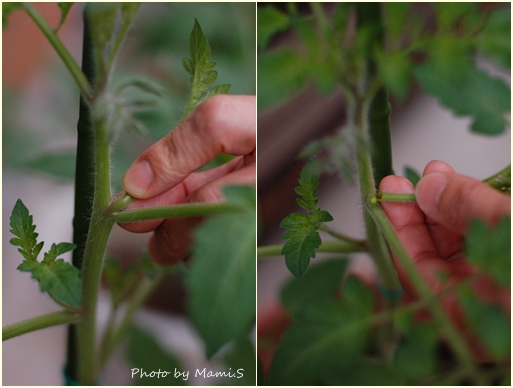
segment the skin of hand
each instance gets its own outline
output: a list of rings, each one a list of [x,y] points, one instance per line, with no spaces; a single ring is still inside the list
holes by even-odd
[[[418,203],[403,203],[383,202],[382,206],[415,265],[435,294],[440,291],[449,284],[457,283],[477,272],[466,261],[463,250],[463,239],[470,221],[475,218],[480,218],[489,225],[494,225],[504,216],[511,213],[511,202],[510,197],[475,179],[455,173],[454,169],[446,163],[439,161],[432,161],[425,168],[422,178],[415,187],[405,178],[394,176],[385,177],[380,183],[379,191],[395,193],[415,193]],[[511,308],[510,288],[500,287],[484,274],[474,278],[470,286],[484,302],[498,304],[509,317]],[[442,305],[449,316],[460,330],[467,330],[463,314],[455,295],[449,295],[442,300]],[[415,299],[415,291],[407,276],[394,256],[394,260],[400,280],[407,295]],[[487,358],[471,338],[469,340],[477,358],[483,360]],[[439,272],[444,272],[447,281],[445,285],[440,279]]]
[[[167,135],[143,152],[126,172],[122,181],[124,190],[136,199],[126,208],[132,209],[186,203],[223,201],[221,187],[230,184],[252,185],[256,180],[256,96],[217,95],[208,99],[190,113],[187,119]],[[189,252],[192,230],[200,221],[200,217],[187,217],[119,224],[121,227],[131,232],[142,233],[154,231],[148,246],[151,257],[159,264],[172,265],[185,258]],[[198,172],[194,172],[221,152],[236,156],[233,160],[215,168]]]

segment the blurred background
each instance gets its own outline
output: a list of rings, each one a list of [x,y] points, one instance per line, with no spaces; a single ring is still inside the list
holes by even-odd
[[[3,175],[3,259],[2,264],[3,326],[59,309],[48,296],[40,292],[37,283],[30,279],[30,275],[16,270],[22,259],[16,249],[10,245],[9,218],[17,198],[21,198],[33,216],[40,238],[48,248],[53,242],[72,241],[73,183],[75,164],[76,126],[78,118],[79,94],[69,75],[50,45],[24,12],[16,11],[11,14],[3,31],[2,149]],[[122,175],[138,154],[177,125],[186,106],[189,89],[189,76],[182,67],[182,58],[189,55],[188,47],[189,36],[196,18],[209,42],[219,76],[215,84],[231,83],[230,94],[256,94],[255,3],[143,3],[121,53],[113,82],[129,77],[141,75],[158,83],[166,92],[153,109],[138,113],[137,117],[150,131],[149,138],[141,139],[129,133],[121,132],[113,151],[113,191],[120,191]],[[118,352],[108,366],[101,384],[108,385],[132,385],[130,368],[144,361],[148,367],[160,365],[163,371],[176,358],[185,369],[193,371],[197,368],[225,369],[217,359],[206,362],[202,343],[184,314],[185,289],[178,273],[167,279],[136,318],[137,325],[143,329],[125,348],[126,352]],[[2,379],[4,385],[59,385],[63,384],[62,369],[65,365],[66,327],[55,327],[32,333],[6,341],[3,345],[3,368]],[[136,235],[115,227],[109,243],[109,254],[126,262],[138,260],[147,243],[148,234]],[[81,5],[76,3],[58,34],[77,62],[81,61],[82,39]],[[60,13],[56,3],[35,3],[36,7],[52,27],[59,25]],[[107,293],[100,293],[99,318],[104,323],[110,306]],[[209,385],[222,383],[214,379],[195,379],[191,376],[185,385]],[[152,379],[144,383],[169,385],[169,379]]]
[[[344,99],[340,91],[324,92],[311,83],[295,78],[299,65],[287,64],[283,55],[282,74],[266,71],[271,54],[290,48],[303,54],[305,50],[294,31],[286,30],[275,35],[266,50],[258,50],[258,194],[261,231],[258,247],[285,243],[281,236],[285,231],[278,226],[289,213],[302,211],[296,201],[297,195],[294,190],[298,183],[299,174],[307,159],[298,156],[311,142],[338,134],[346,122]],[[490,176],[507,166],[511,160],[511,133],[509,127],[502,135],[486,136],[470,132],[471,118],[456,116],[440,104],[437,99],[424,94],[411,79],[406,97],[400,100],[392,98],[391,128],[393,161],[395,174],[405,176],[405,167],[411,168],[420,174],[430,160],[442,160],[450,164],[458,172],[481,180]],[[283,257],[269,257],[258,260],[257,282],[258,314],[258,340],[261,358],[267,357],[273,350],[272,342],[277,340],[289,319],[280,306],[280,288],[293,276],[287,268]],[[362,216],[362,206],[358,186],[345,175],[323,173],[320,178],[319,193],[319,206],[335,217],[328,227],[350,237],[364,238],[365,228]],[[376,271],[371,261],[366,254],[352,254],[351,259],[351,271],[372,283],[376,281]],[[510,86],[510,70],[502,70],[494,63],[477,58],[478,67],[503,80]],[[432,12],[427,4],[418,4],[417,12],[429,19]],[[307,3],[296,3],[299,14],[307,15],[311,12]],[[258,7],[265,7],[271,4],[283,12],[288,12],[284,3],[258,3]],[[326,13],[331,16],[338,4],[323,3]],[[335,255],[319,253],[312,263]],[[493,4],[483,4],[483,11],[493,9]],[[331,240],[324,233],[322,239]]]

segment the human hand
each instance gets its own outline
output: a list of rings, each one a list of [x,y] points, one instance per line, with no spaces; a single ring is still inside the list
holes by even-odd
[[[221,187],[230,184],[254,184],[256,179],[256,98],[252,96],[219,95],[208,99],[193,111],[184,122],[141,154],[123,176],[123,186],[127,192],[136,199],[127,207],[132,209],[137,208],[199,202],[219,202],[222,198]],[[197,217],[189,217],[120,224],[124,229],[138,233],[154,231],[148,246],[151,257],[159,264],[172,265],[186,257],[191,240],[191,230],[200,222]],[[235,159],[216,168],[199,172],[195,171],[220,153],[236,155]]]
[[[399,238],[420,272],[435,294],[445,286],[456,283],[475,273],[475,269],[468,264],[464,256],[462,238],[470,221],[478,217],[491,226],[499,221],[501,217],[510,214],[511,208],[510,197],[505,195],[477,180],[455,173],[451,166],[441,161],[432,161],[426,166],[423,175],[416,188],[406,179],[398,176],[388,176],[381,181],[379,189],[383,192],[402,193],[415,193],[417,203],[403,203],[383,202],[382,207],[396,230]],[[506,313],[510,314],[510,290],[498,287],[489,277],[483,275],[476,278],[471,285],[483,301],[500,305]],[[444,298],[442,304],[449,315],[460,328],[464,327],[463,317],[455,296]],[[406,293],[415,298],[415,290],[400,265],[394,258],[400,280]],[[439,276],[439,272],[444,272],[447,279],[444,285]]]

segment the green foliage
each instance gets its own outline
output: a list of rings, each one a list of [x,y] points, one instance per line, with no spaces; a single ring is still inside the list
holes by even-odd
[[[213,69],[216,63],[210,60],[210,45],[205,37],[197,20],[196,19],[190,36],[189,49],[190,58],[184,58],[182,65],[190,76],[191,84],[191,93],[183,119],[193,110],[208,98],[218,94],[223,94],[228,92],[230,85],[226,84],[218,85],[211,89],[209,85],[217,79],[218,73]]]
[[[44,254],[43,262],[39,262],[37,258],[43,246],[43,242],[37,243],[38,233],[35,232],[36,227],[33,223],[33,218],[26,207],[19,198],[12,212],[10,219],[11,232],[17,237],[10,240],[10,243],[14,246],[20,246],[18,250],[25,259],[18,268],[20,271],[32,273],[32,278],[38,281],[42,292],[47,292],[56,299],[72,307],[78,307],[81,297],[81,289],[80,272],[77,268],[61,259],[57,260],[57,257],[63,254],[74,250],[76,246],[70,243],[66,243],[52,244],[50,250]]]
[[[482,220],[473,220],[470,225],[465,241],[466,255],[469,261],[488,273],[499,283],[506,286],[511,284],[511,217],[504,217],[496,227],[490,228]]]
[[[240,378],[227,378],[227,384],[232,385],[245,385],[252,386],[256,385],[256,356],[253,344],[249,339],[246,338],[235,341],[233,345],[227,352],[227,353],[223,358],[226,367],[231,368],[231,372],[234,373],[242,368],[243,376]]]
[[[411,167],[405,166],[404,169],[404,175],[415,187],[421,178],[421,175]]]
[[[442,66],[435,61],[428,61],[415,69],[415,75],[417,80],[426,93],[436,96],[442,104],[451,109],[458,116],[470,116],[474,119],[471,128],[473,132],[489,135],[497,135],[503,133],[507,124],[505,116],[510,109],[510,91],[503,81],[492,77],[476,68],[474,64],[468,61],[455,59],[450,67]]]
[[[16,10],[20,10],[23,9],[22,3],[20,2],[2,2],[2,27],[3,29],[7,28],[8,22],[8,18],[11,13]]]
[[[305,302],[318,300],[329,296],[336,292],[340,286],[346,270],[348,262],[344,259],[337,258],[323,261],[315,265],[312,265],[308,272],[300,279],[292,279],[284,285],[281,291],[281,302],[286,307],[289,312],[293,313],[300,310]]]
[[[227,186],[223,191],[228,201],[241,205],[244,213],[220,215],[209,219],[195,232],[196,243],[193,249],[193,257],[188,278],[190,289],[189,309],[198,332],[205,341],[207,354],[210,357],[229,341],[239,339],[246,335],[255,317],[255,291],[256,283],[255,260],[256,232],[256,195],[254,187],[244,186]],[[229,242],[223,243],[219,236],[219,231],[223,231],[223,236],[229,236]]]
[[[481,33],[476,39],[475,43],[477,49],[495,59],[499,64],[508,69],[511,67],[511,13],[509,9],[498,9],[491,12]]]
[[[126,357],[128,361],[133,367],[138,369],[138,373],[132,376],[136,385],[141,386],[153,385],[174,386],[187,385],[187,382],[181,377],[175,378],[174,371],[178,370],[182,372],[185,370],[182,366],[178,358],[164,349],[151,334],[144,330],[133,326],[129,334]],[[162,374],[158,379],[155,375],[151,376],[152,371],[167,371],[171,374]]]
[[[263,49],[265,49],[273,36],[277,33],[288,28],[290,24],[290,18],[285,14],[281,12],[272,6],[266,6],[264,7],[258,8],[257,17],[257,36],[258,46]]]
[[[354,277],[346,283],[341,300],[336,300],[330,295],[305,301],[302,308],[293,314],[295,324],[288,328],[281,340],[281,345],[272,361],[267,382],[270,385],[322,385],[334,371],[342,371],[351,369],[364,350],[370,327],[370,318],[372,311],[369,307],[370,300],[372,305],[372,293],[367,289]]]
[[[317,191],[319,175],[319,167],[315,159],[312,159],[306,163],[301,172],[299,181],[300,185],[296,189],[296,193],[303,197],[297,199],[298,204],[309,212],[308,214],[294,213],[288,216],[281,222],[280,227],[286,229],[290,229],[283,234],[282,238],[287,240],[281,252],[285,257],[286,264],[291,273],[298,278],[302,276],[308,267],[311,258],[315,258],[315,250],[321,245],[321,240],[318,232],[318,228],[321,223],[332,221],[333,217],[326,211],[316,208],[317,204]]]
[[[461,286],[459,290],[460,300],[466,315],[467,321],[472,330],[477,336],[488,352],[495,358],[499,360],[509,355],[511,351],[511,324],[504,312],[499,306],[482,302],[468,287]]]

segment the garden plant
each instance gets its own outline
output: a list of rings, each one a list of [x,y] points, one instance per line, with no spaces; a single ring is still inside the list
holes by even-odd
[[[149,136],[155,123],[170,130],[177,122],[176,118],[155,120],[151,110],[170,111],[165,105],[168,91],[147,76],[118,74],[116,65],[125,41],[140,10],[155,5],[136,3],[58,3],[62,17],[58,28],[52,28],[31,3],[3,3],[3,27],[8,26],[10,12],[24,12],[44,35],[64,64],[80,93],[80,100],[76,151],[75,188],[75,203],[72,242],[43,242],[38,239],[37,221],[20,197],[10,214],[11,244],[20,249],[19,269],[37,281],[42,292],[46,292],[59,306],[59,311],[3,326],[3,341],[32,331],[58,325],[69,325],[67,364],[55,367],[63,370],[67,385],[94,385],[102,383],[102,370],[113,352],[129,332],[133,316],[168,273],[180,274],[185,280],[188,290],[187,311],[205,345],[207,358],[214,357],[223,347],[226,370],[244,368],[244,378],[231,384],[255,384],[255,361],[251,335],[255,317],[255,293],[256,199],[255,188],[250,186],[228,186],[223,189],[225,201],[218,203],[195,203],[125,210],[132,200],[128,194],[118,195],[120,182],[112,178],[112,158],[124,129],[143,136]],[[190,261],[170,268],[154,264],[147,254],[141,254],[141,260],[128,268],[118,261],[109,258],[106,249],[112,227],[118,223],[177,217],[199,217],[206,217],[196,231]],[[229,84],[213,85],[218,76],[209,44],[200,26],[200,19],[187,27],[190,32],[189,55],[183,59],[183,71],[189,75],[189,97],[180,122],[211,96],[228,92]],[[78,65],[57,34],[71,9],[83,7],[83,45],[82,66]],[[102,278],[111,298],[111,311],[106,328],[99,338],[97,307]],[[183,384],[172,377],[167,379],[145,380],[145,384]],[[231,159],[230,155],[221,155],[203,169],[221,164]],[[55,159],[53,165],[62,167],[69,159]],[[72,264],[60,257],[72,251]],[[41,168],[45,161],[40,158],[36,168]],[[171,371],[179,364],[165,365]]]
[[[477,219],[471,223],[464,237],[464,253],[473,273],[455,282],[443,270],[436,274],[439,288],[435,293],[413,262],[383,208],[393,202],[415,207],[415,194],[398,194],[379,191],[379,184],[387,175],[393,175],[390,131],[391,99],[400,100],[406,98],[413,82],[427,94],[436,97],[442,105],[457,115],[471,117],[470,131],[483,136],[495,136],[509,130],[510,89],[505,81],[482,69],[480,63],[485,60],[508,72],[510,67],[510,6],[504,3],[492,8],[479,3],[369,3],[289,4],[262,5],[258,10],[258,109],[271,102],[280,101],[312,85],[325,94],[342,91],[347,120],[338,134],[309,144],[301,154],[308,160],[300,173],[296,204],[303,210],[288,215],[281,223],[284,244],[258,247],[257,252],[260,261],[281,254],[294,278],[281,288],[280,299],[292,320],[274,345],[268,345],[271,339],[258,336],[259,353],[266,354],[273,348],[270,362],[264,361],[259,385],[510,385],[510,315],[498,303],[486,298],[477,291],[476,284],[484,279],[490,280],[498,290],[510,292],[510,216],[506,216],[494,226]],[[328,169],[340,172],[340,176],[357,176],[366,237],[360,240],[331,229],[329,222],[345,215],[326,212],[317,198],[320,173]],[[378,274],[377,284],[369,285],[347,272],[350,253],[365,252],[371,257]],[[510,165],[484,181],[505,196],[510,195]],[[463,319],[456,322],[445,307],[456,299]],[[403,291],[396,267],[401,267],[412,288],[409,295]],[[284,39],[272,39],[284,32],[295,37],[293,45],[282,45]],[[409,169],[405,174],[415,185],[419,174]],[[334,258],[316,261],[316,254],[330,252]],[[325,242],[321,236],[332,237]]]

